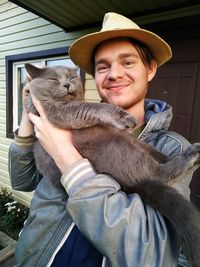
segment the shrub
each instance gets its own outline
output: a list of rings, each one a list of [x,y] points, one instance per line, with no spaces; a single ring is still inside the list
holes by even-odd
[[[27,218],[29,210],[27,207],[18,202],[13,198],[11,193],[10,193],[5,189],[1,189],[0,194],[0,215],[1,213],[0,220],[0,230],[12,237],[12,238],[17,239],[19,233],[23,226],[24,222]]]
[[[6,188],[1,188],[0,191],[0,218],[4,215],[6,214],[7,210],[7,209],[5,205],[7,203],[13,201],[12,194],[8,192]]]
[[[4,248],[5,247],[4,243],[0,240],[0,250]]]

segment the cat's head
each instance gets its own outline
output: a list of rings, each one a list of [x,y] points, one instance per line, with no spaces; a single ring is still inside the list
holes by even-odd
[[[27,72],[31,77],[32,79],[30,83],[30,89],[31,93],[35,95],[37,99],[43,102],[52,100],[57,101],[68,102],[74,100],[83,100],[83,88],[81,80],[77,73],[77,69],[73,69],[63,66],[46,67],[42,68],[37,67],[28,63],[24,65],[27,71]]]

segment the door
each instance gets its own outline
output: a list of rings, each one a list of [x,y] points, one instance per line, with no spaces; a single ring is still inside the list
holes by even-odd
[[[192,120],[193,106],[196,90],[197,66],[196,62],[173,62],[165,65],[158,70],[156,78],[151,82],[148,93],[148,97],[152,98],[161,99],[170,104],[173,108],[173,117],[170,129],[172,129],[177,132],[184,136],[188,141],[190,138],[190,133],[192,125]]]
[[[192,143],[196,142],[200,142],[200,54],[199,50],[200,44],[200,38],[180,40],[180,31],[179,34],[179,40],[172,40],[171,42],[172,50],[174,55],[172,60],[158,69],[156,76],[150,84],[147,97],[163,100],[173,106],[173,117],[170,129],[179,133]],[[194,174],[190,187],[191,189],[191,200],[200,210],[200,167]],[[184,36],[187,36],[187,32],[184,32]],[[175,38],[175,34],[173,38]]]

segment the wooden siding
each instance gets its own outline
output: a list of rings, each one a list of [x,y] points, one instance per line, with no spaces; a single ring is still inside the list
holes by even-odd
[[[86,73],[85,86],[86,90],[85,91],[85,100],[88,101],[92,102],[96,102],[100,101],[100,98],[97,91],[96,87],[95,82],[91,75],[87,74]]]
[[[0,187],[6,187],[11,191],[17,200],[26,204],[30,201],[32,194],[19,192],[11,190],[8,171],[8,150],[9,146],[13,140],[6,138],[6,73],[5,58],[6,56],[45,50],[68,46],[76,38],[85,33],[85,31],[80,32],[66,33],[60,28],[24,9],[6,0],[0,0]],[[86,85],[86,99],[92,101],[97,101],[98,97],[96,92],[94,83],[91,76],[87,76]]]

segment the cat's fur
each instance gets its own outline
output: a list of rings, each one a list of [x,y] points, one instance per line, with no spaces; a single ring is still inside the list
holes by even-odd
[[[185,252],[193,267],[200,267],[200,214],[190,202],[186,200],[173,188],[169,185],[198,167],[200,163],[200,144],[195,144],[188,147],[186,151],[171,160],[150,146],[135,139],[131,135],[126,129],[131,129],[136,125],[133,117],[125,111],[118,107],[105,103],[87,103],[82,101],[83,93],[82,83],[75,70],[69,69],[65,67],[56,67],[39,69],[30,64],[26,64],[26,68],[32,79],[30,86],[31,93],[40,101],[48,118],[52,124],[59,128],[72,129],[73,133],[73,143],[83,157],[88,158],[97,173],[107,173],[117,180],[125,192],[130,193],[139,193],[145,203],[150,205],[157,210],[173,224],[179,235]],[[59,183],[61,173],[53,161],[37,142],[34,150],[36,163],[39,171],[45,176],[52,180],[54,184]],[[32,113],[36,113],[35,109],[31,102],[31,97],[29,107]]]

